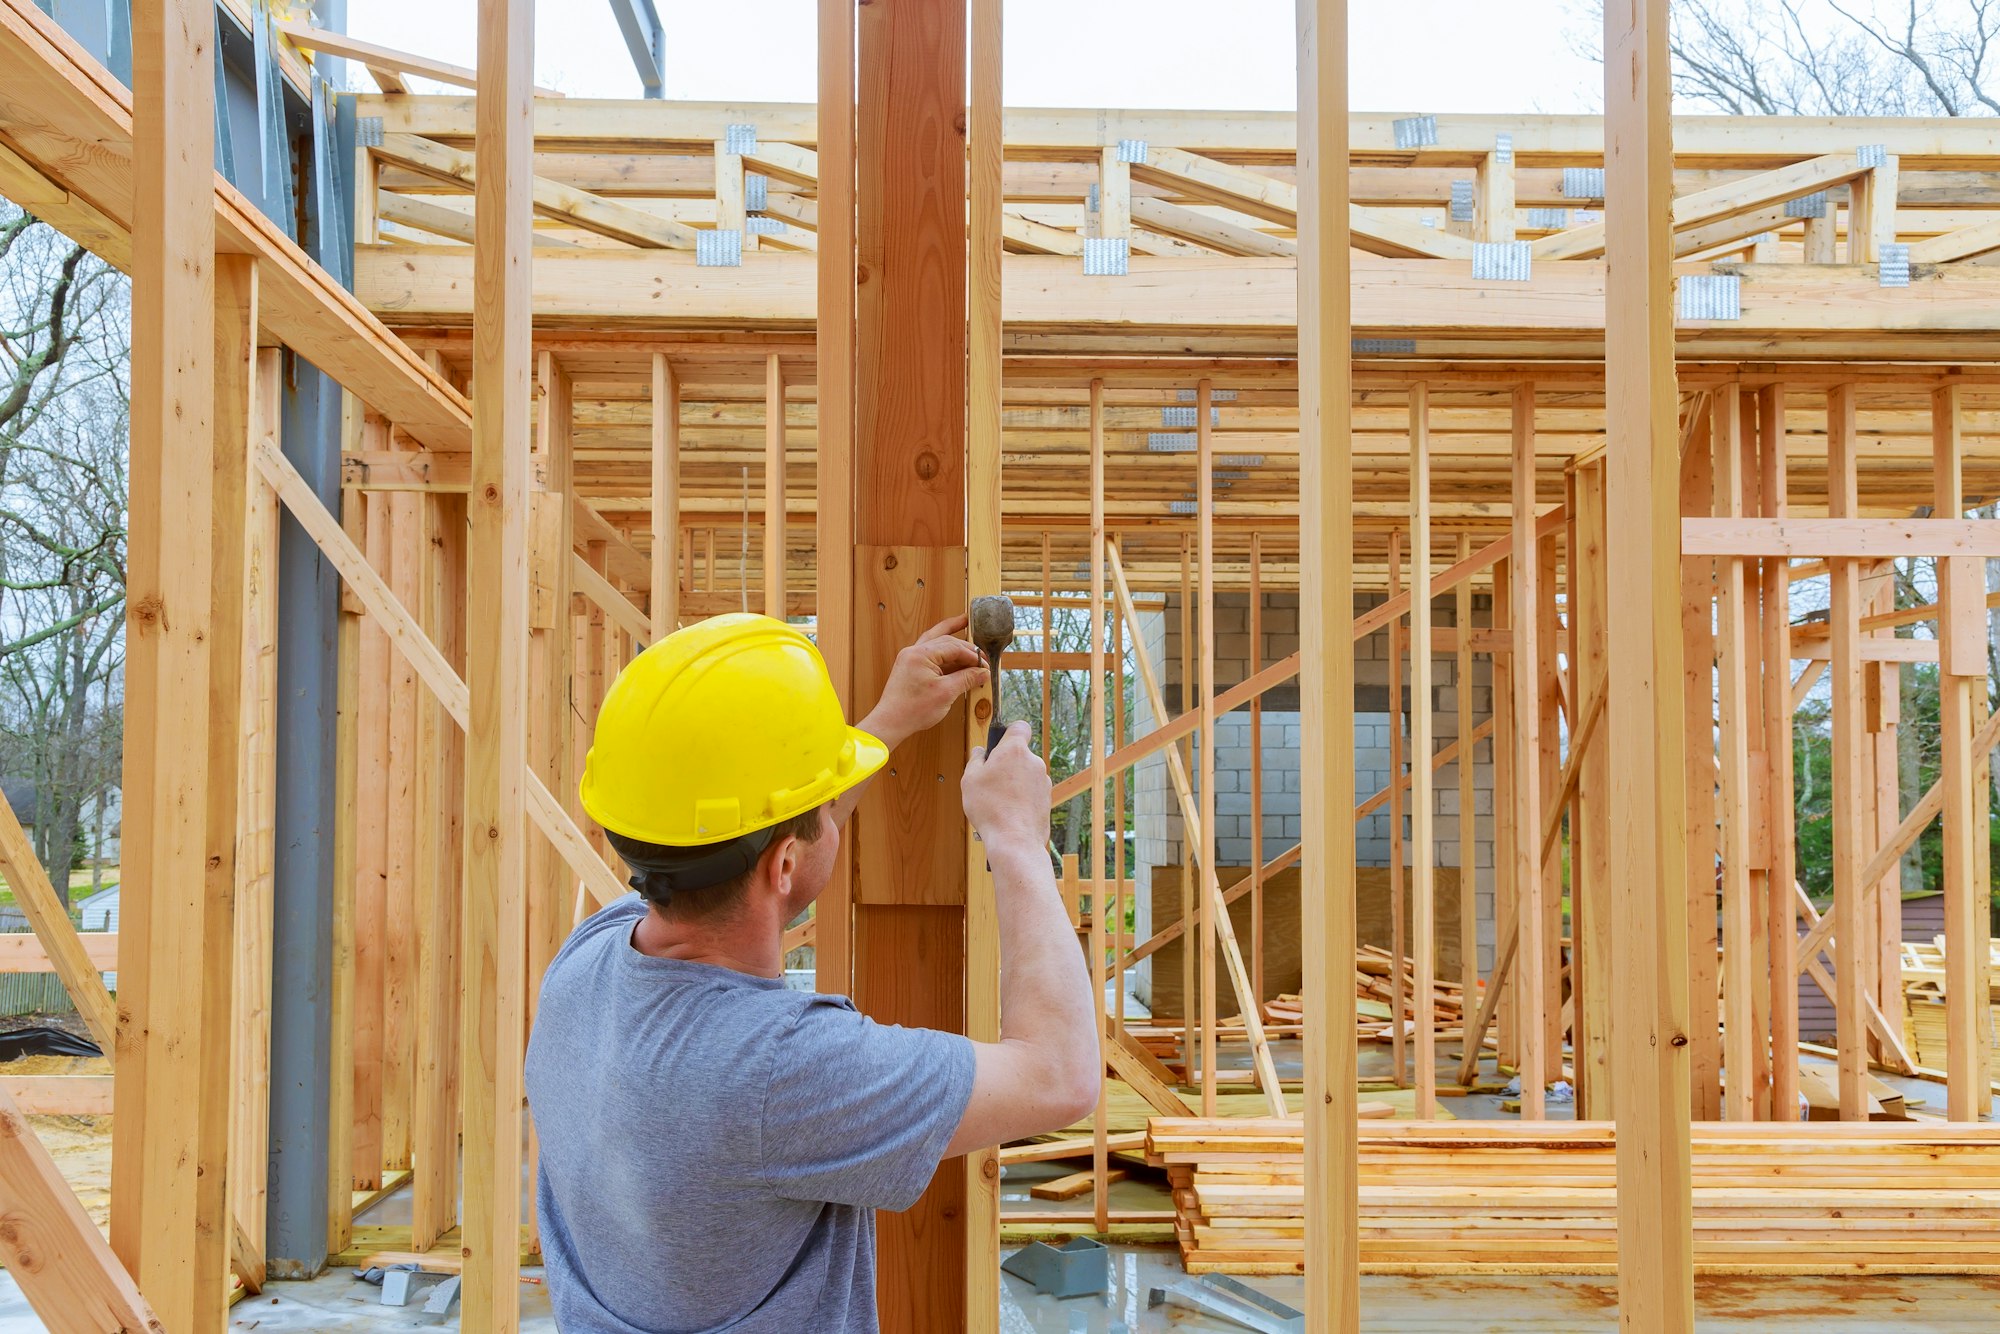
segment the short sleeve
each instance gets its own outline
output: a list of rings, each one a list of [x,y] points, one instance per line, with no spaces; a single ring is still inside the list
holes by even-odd
[[[760,1125],[763,1174],[766,1185],[780,1198],[896,1210],[911,1206],[925,1189],[970,1100],[974,1064],[973,1048],[966,1037],[936,1031],[880,1025],[842,1004],[817,999],[803,1006],[776,1044]]]

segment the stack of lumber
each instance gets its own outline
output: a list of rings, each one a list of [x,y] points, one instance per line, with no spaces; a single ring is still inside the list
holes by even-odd
[[[1939,937],[1929,944],[1905,941],[1901,948],[1901,975],[1904,1004],[1904,1043],[1916,1064],[1935,1069],[1949,1069],[1945,991],[1944,938]],[[2000,1056],[2000,942],[1994,942],[1990,997],[1994,1023],[1992,1042],[1996,1056]]]
[[[1703,1273],[2000,1273],[2000,1125],[1936,1123],[1697,1123],[1692,1136],[1695,1259]],[[1615,1272],[1617,1242],[1614,1127],[1611,1123],[1363,1122],[1360,1129],[1360,1247],[1363,1268],[1374,1273]],[[1177,1235],[1189,1273],[1278,1274],[1303,1272],[1302,1123],[1275,1119],[1154,1118],[1147,1133],[1147,1160],[1167,1170],[1174,1197]]]
[[[1406,1023],[1415,1019],[1415,970],[1411,958],[1398,959],[1388,951],[1367,944],[1356,949],[1355,976],[1359,1036],[1369,1040],[1388,1036],[1396,1015],[1395,1000],[1398,993],[1393,979],[1400,972],[1401,1017]],[[1433,977],[1434,1020],[1441,1036],[1456,1037],[1462,1025],[1465,1006],[1461,985],[1441,977]],[[1304,1001],[1296,994],[1283,994],[1265,1006],[1266,1017],[1274,1023],[1302,1023]]]

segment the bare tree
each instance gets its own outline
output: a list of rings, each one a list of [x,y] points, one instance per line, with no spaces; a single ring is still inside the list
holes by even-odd
[[[129,296],[123,276],[32,216],[0,203],[0,773],[33,781],[34,808],[16,813],[32,827],[37,853],[61,894],[82,851],[106,832],[83,830],[85,813],[96,811],[102,824],[119,777],[127,504]]]

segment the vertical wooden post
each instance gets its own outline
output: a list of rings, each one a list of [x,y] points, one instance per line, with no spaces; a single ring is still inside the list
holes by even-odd
[[[676,371],[664,352],[655,352],[652,361],[651,418],[651,532],[649,608],[654,642],[665,637],[679,627],[680,573],[675,564],[679,548],[680,385]]]
[[[1199,553],[1199,650],[1200,748],[1199,763],[1200,875],[1219,882],[1216,827],[1217,735],[1216,689],[1214,481],[1213,436],[1209,420],[1212,397],[1212,382],[1205,378],[1198,382],[1196,393],[1197,443],[1196,494]],[[1202,1115],[1215,1116],[1217,1080],[1216,919],[1207,895],[1203,896],[1200,923],[1201,1043]]]
[[[843,22],[858,22],[856,333],[857,428],[854,437],[853,698],[871,700],[886,680],[896,653],[923,628],[966,607],[967,137],[967,17],[965,0],[848,7]],[[854,816],[853,995],[858,1006],[877,1020],[963,1032],[966,1022],[966,827],[956,788],[967,750],[963,716],[899,747],[893,772],[876,778]],[[878,1308],[885,1334],[963,1328],[967,1320],[965,1168],[945,1163],[915,1207],[878,1219]]]
[[[1458,910],[1461,962],[1460,972],[1463,1052],[1470,1055],[1477,1040],[1466,1021],[1476,1012],[1478,990],[1477,869],[1475,798],[1475,746],[1472,741],[1472,579],[1461,580],[1455,588],[1454,618],[1458,633],[1455,680],[1459,757],[1456,763],[1458,807]],[[1472,553],[1472,535],[1460,532],[1456,559],[1464,562]]]
[[[1182,1002],[1182,1054],[1188,1071],[1194,1071],[1196,1034],[1201,992],[1213,987],[1213,973],[1203,974],[1197,968],[1199,923],[1206,910],[1199,892],[1198,856],[1193,841],[1198,835],[1183,823],[1182,843],[1181,919],[1184,924],[1181,953],[1183,979]],[[1181,545],[1180,652],[1180,704],[1183,715],[1196,708],[1196,630],[1195,559],[1192,534],[1183,532]],[[1183,768],[1189,767],[1193,751],[1192,738],[1184,737],[1177,744],[1183,755]]]
[[[1105,782],[1106,778],[1104,612],[1105,540],[1105,472],[1104,383],[1094,378],[1090,387],[1090,673],[1087,699],[1090,715],[1091,816],[1089,829],[1091,852],[1091,913],[1086,945],[1095,995],[1092,1014],[1100,1047],[1106,1042],[1101,977],[1105,957],[1106,901]],[[1092,1122],[1093,1222],[1099,1233],[1109,1233],[1109,1210],[1107,1089],[1101,1078]],[[1204,825],[1204,838],[1212,853],[1214,842],[1212,804]],[[1208,1072],[1210,1055],[1204,1055],[1204,1074]],[[1208,737],[1204,735],[1204,757],[1209,754]],[[1212,1079],[1205,1081],[1204,1089],[1212,1089]]]
[[[1947,1114],[1954,1121],[1978,1121],[1991,1103],[1990,921],[1988,888],[1979,876],[1978,847],[1987,840],[1987,801],[1983,786],[1977,783],[1971,736],[1974,725],[1974,692],[1987,690],[1984,562],[1976,558],[1946,557],[1937,561],[1940,614],[1940,716],[1945,942],[1947,1045]],[[1964,512],[1962,419],[1959,387],[1950,384],[1936,389],[1932,402],[1934,513],[1940,519],[1960,519]]]
[[[1762,710],[1765,716],[1766,812],[1769,845],[1765,909],[1768,919],[1771,1070],[1772,1119],[1791,1119],[1798,1104],[1798,971],[1794,962],[1796,925],[1793,746],[1792,705],[1790,695],[1790,584],[1788,560],[1765,560],[1762,569],[1763,651],[1764,665]],[[1760,469],[1764,516],[1781,519],[1787,514],[1786,397],[1784,386],[1775,383],[1760,391]]]
[[[529,591],[527,561],[531,384],[532,122],[533,0],[482,0],[479,6],[475,274],[467,615],[466,880],[461,959],[465,984],[462,1023],[464,1326],[506,1334],[518,1328],[523,1075],[527,948],[526,820],[523,791],[527,749]]]
[[[779,356],[774,350],[766,358],[764,505],[763,540],[764,614],[783,621],[787,617],[786,594],[786,502],[785,407],[783,372]]]
[[[1720,778],[1717,788],[1721,830],[1722,964],[1725,1111],[1730,1120],[1755,1120],[1754,1044],[1758,1038],[1752,1020],[1753,967],[1752,942],[1754,912],[1749,875],[1750,813],[1749,697],[1745,657],[1749,639],[1744,561],[1739,557],[1718,559],[1716,608]],[[1739,519],[1744,513],[1743,443],[1740,392],[1734,384],[1715,390],[1710,402],[1714,467],[1714,514]]]
[[[1345,0],[1298,0],[1299,350],[1301,531],[1302,921],[1305,1036],[1304,1171],[1307,1320],[1316,1334],[1351,1334],[1359,1328],[1358,1180],[1355,1100],[1351,1091],[1356,1066],[1355,1001],[1350,972],[1355,946],[1353,716],[1354,707],[1350,349],[1347,9]]]
[[[361,620],[358,653],[357,717],[358,747],[355,790],[356,826],[351,1009],[352,1094],[351,1179],[354,1191],[379,1188],[383,1158],[383,1079],[389,787],[389,678],[398,659],[379,620],[370,614]],[[393,553],[389,494],[377,492],[358,495],[364,517],[363,549],[372,569],[387,571]],[[383,449],[391,439],[390,425],[378,413],[364,412],[361,438],[364,445]]]
[[[1614,1097],[1610,1071],[1610,1009],[1616,980],[1612,968],[1609,829],[1611,767],[1601,731],[1589,740],[1579,768],[1578,819],[1572,831],[1573,906],[1578,986],[1575,990],[1580,1035],[1575,1048],[1580,1117],[1606,1121],[1614,1115]],[[1601,456],[1576,470],[1577,544],[1573,557],[1575,600],[1573,635],[1578,706],[1586,712],[1604,695],[1606,606],[1605,563],[1608,538],[1605,523],[1605,464]]]
[[[1560,576],[1560,534],[1553,531],[1536,544],[1538,596],[1536,641],[1540,651],[1535,688],[1538,711],[1537,755],[1542,819],[1560,823],[1561,741],[1563,714],[1563,680],[1558,658],[1562,651],[1562,634],[1557,605]],[[1544,856],[1537,850],[1542,892],[1543,999],[1541,1003],[1543,1080],[1551,1084],[1563,1076],[1562,942],[1564,933],[1562,863],[1559,839]]]
[[[379,963],[380,970],[379,1169],[384,1174],[410,1167],[414,1081],[413,987],[418,936],[408,928],[407,907],[414,902],[417,758],[413,743],[420,687],[413,667],[401,653],[385,652],[383,731],[385,772]],[[404,607],[416,607],[420,559],[420,495],[400,493],[381,497],[385,559],[377,568]]]
[[[1251,915],[1251,955],[1249,963],[1254,1001],[1260,1006],[1268,999],[1264,982],[1263,792],[1262,696],[1255,696],[1249,704],[1249,739],[1250,841],[1249,864]],[[1254,676],[1262,669],[1263,645],[1262,534],[1253,528],[1249,541],[1249,647],[1245,675]]]
[[[1491,693],[1494,727],[1492,744],[1494,800],[1494,924],[1495,974],[1488,979],[1488,988],[1498,988],[1495,1008],[1497,1019],[1496,1067],[1519,1065],[1518,1018],[1522,1011],[1518,978],[1509,986],[1499,972],[1500,954],[1508,940],[1516,939],[1519,885],[1515,872],[1516,827],[1512,809],[1515,778],[1514,701],[1514,653],[1511,648],[1513,559],[1497,560],[1492,573],[1491,620],[1495,635],[1509,640],[1508,648],[1493,655]]]
[[[1547,1063],[1545,1014],[1547,1006],[1546,933],[1547,907],[1540,849],[1542,794],[1540,778],[1539,629],[1540,572],[1536,543],[1535,390],[1530,383],[1515,388],[1512,398],[1512,528],[1514,540],[1510,587],[1511,597],[1513,724],[1513,877],[1516,887],[1516,927],[1519,943],[1515,963],[1522,1118],[1542,1119]]]
[[[1862,745],[1864,734],[1862,664],[1859,658],[1860,562],[1843,558],[1829,561],[1830,582],[1832,810],[1843,817],[1832,821],[1836,930],[1836,1021],[1839,1056],[1840,1113],[1843,1120],[1867,1120],[1866,948],[1874,930],[1865,917],[1861,876],[1867,856],[1861,823],[1865,799]],[[1831,518],[1857,518],[1855,395],[1852,385],[1836,385],[1828,391],[1828,508]]]
[[[1605,8],[1607,216],[1607,521],[1616,538],[1607,548],[1607,722],[1611,764],[1611,856],[1613,939],[1612,1067],[1616,1092],[1620,1325],[1625,1330],[1688,1331],[1694,1324],[1687,1031],[1684,792],[1674,776],[1684,772],[1684,738],[1680,703],[1678,447],[1671,294],[1672,129],[1667,0],[1615,0]]]
[[[1715,560],[1694,557],[1681,562],[1683,734],[1695,760],[1688,765],[1684,781],[1685,915],[1689,930],[1688,951],[1691,1115],[1703,1121],[1722,1118],[1718,932],[1716,782],[1712,764],[1715,636],[1713,622]],[[1686,443],[1680,465],[1680,514],[1709,515],[1713,504],[1713,417],[1704,398],[1696,397],[1685,429]]]
[[[1432,630],[1430,445],[1428,435],[1428,386],[1422,382],[1412,386],[1409,413],[1411,453],[1411,666],[1410,695],[1412,935],[1415,1047],[1416,1117],[1430,1120],[1435,1114],[1436,1078],[1435,1027],[1435,898],[1433,808]]]
[[[1003,401],[1001,286],[1003,206],[1003,0],[972,0],[970,43],[970,176],[967,397],[967,573],[971,592],[996,593],[1004,590],[1002,497]],[[966,1156],[965,1327],[980,1334],[997,1334],[1000,1315],[1000,1170],[997,1147],[986,1147]],[[1000,1037],[1000,948],[996,907],[984,847],[968,834],[965,841],[967,1034],[977,1041],[997,1042]],[[976,703],[965,719],[967,745],[983,744],[987,724],[1003,702],[997,698]],[[1108,1193],[1101,1174],[1097,1180],[1097,1207],[1102,1214]],[[1100,1079],[1098,1120],[1102,1123],[1104,1095]],[[1101,563],[1101,525],[1094,548]]]
[[[127,892],[121,919],[118,1069],[114,1106],[111,1245],[170,1330],[219,1328],[227,1308],[226,1162],[228,1120],[229,884],[209,865],[212,854],[233,877],[235,706],[214,692],[236,678],[226,631],[240,631],[240,614],[229,616],[215,579],[231,533],[241,560],[242,491],[238,489],[245,447],[233,386],[247,377],[256,328],[254,270],[242,263],[214,266],[212,14],[206,0],[163,0],[133,13],[134,94],[130,497],[123,852]],[[215,844],[211,813],[229,815],[226,843]],[[233,401],[218,402],[219,380]]]
[[[1409,1085],[1408,1046],[1403,1017],[1406,980],[1404,969],[1409,949],[1406,919],[1408,909],[1405,842],[1406,782],[1415,782],[1405,771],[1407,757],[1404,739],[1403,662],[1408,641],[1401,616],[1396,616],[1387,625],[1388,821],[1390,830],[1387,887],[1392,964],[1389,977],[1393,1079],[1398,1086]],[[1401,529],[1393,529],[1388,536],[1386,592],[1392,600],[1403,592],[1403,558]]]

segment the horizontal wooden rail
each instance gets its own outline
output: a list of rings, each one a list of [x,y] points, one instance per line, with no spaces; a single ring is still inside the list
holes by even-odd
[[[1694,517],[1682,519],[1682,555],[1756,558],[1853,559],[1965,556],[2000,558],[2000,521],[1936,519],[1774,519]]]

